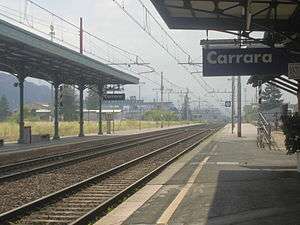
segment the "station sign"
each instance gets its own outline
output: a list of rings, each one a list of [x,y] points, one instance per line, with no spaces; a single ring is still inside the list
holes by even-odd
[[[124,101],[125,99],[125,94],[104,94],[103,96],[103,100],[108,101]]]
[[[217,48],[219,49],[211,48],[203,48],[203,76],[236,76],[263,75],[278,75],[287,74],[288,70],[288,61],[289,63],[288,54],[286,50],[287,49],[271,48]]]
[[[231,101],[225,101],[225,107],[229,107],[227,108],[231,107]]]

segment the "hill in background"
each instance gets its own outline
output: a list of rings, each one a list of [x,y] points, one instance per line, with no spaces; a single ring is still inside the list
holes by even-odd
[[[39,85],[35,83],[27,81],[25,81],[24,84],[25,100],[24,98],[25,104],[36,103],[49,104],[50,100],[51,100],[51,92],[49,87],[45,85]],[[9,102],[10,108],[12,110],[14,110],[18,108],[19,102],[19,89],[18,87],[14,87],[14,83],[18,82],[17,81],[17,80],[14,76],[6,74],[7,73],[0,72],[0,96],[5,95]]]

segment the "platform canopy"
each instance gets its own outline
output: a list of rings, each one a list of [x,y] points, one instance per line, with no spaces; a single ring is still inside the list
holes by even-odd
[[[281,32],[300,32],[299,7],[299,1],[295,0],[151,0],[152,2],[167,24],[172,29],[188,29],[211,30],[240,30],[263,31],[271,31],[275,30]]]
[[[300,48],[300,0],[151,0],[153,4],[170,29],[205,30],[214,30],[238,34],[237,31],[241,31],[241,35],[248,39],[256,39],[251,36],[251,32],[260,31],[265,33],[263,39],[257,39],[256,43],[260,43],[270,47],[283,47],[299,56]],[[252,75],[248,82],[257,87],[259,81],[271,83],[293,94],[298,93],[298,86],[296,81],[285,76],[286,74],[281,74],[269,75]],[[300,62],[297,58],[295,62]]]
[[[4,21],[0,19],[0,54],[1,58],[0,63],[0,70],[6,71],[11,73],[23,75],[48,81],[57,81],[61,83],[76,85],[82,84],[87,85],[97,84],[101,82],[104,84],[137,84],[139,79],[129,74],[111,67],[91,58],[39,36]]]

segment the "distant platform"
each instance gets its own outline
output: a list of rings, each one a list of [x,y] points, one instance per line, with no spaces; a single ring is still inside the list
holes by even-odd
[[[0,147],[0,156],[2,155],[14,153],[31,151],[35,150],[39,150],[57,147],[64,146],[79,144],[92,141],[98,141],[121,136],[131,135],[148,132],[162,130],[160,127],[158,128],[148,128],[140,130],[137,129],[129,130],[118,131],[114,132],[116,133],[99,135],[95,134],[87,134],[87,135],[83,137],[73,136],[61,137],[60,139],[56,140],[47,141],[38,143],[28,144],[19,144],[15,142],[5,143],[3,147]],[[163,129],[169,129],[180,127],[189,126],[187,125],[182,125],[178,126],[174,126],[164,127]]]
[[[237,138],[235,134],[231,134],[230,126],[228,126],[171,165],[144,187],[96,223],[96,225],[151,225],[155,224],[182,225],[222,225],[226,224],[255,225],[260,224],[269,225],[295,225],[300,223],[300,175],[296,169],[296,155],[288,156],[284,152],[266,149],[257,149],[256,144],[256,127],[249,124],[243,124],[243,138]]]

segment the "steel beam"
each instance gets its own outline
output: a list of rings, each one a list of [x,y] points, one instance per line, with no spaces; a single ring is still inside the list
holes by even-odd
[[[235,78],[236,77],[232,76],[232,105],[231,103],[232,110],[231,119],[232,120],[231,123],[232,121],[231,129],[233,135],[235,124],[235,118],[234,120],[235,116]]]
[[[268,83],[277,87],[283,90],[288,92],[289,93],[297,96],[297,92],[295,91],[293,91],[284,87],[282,87],[282,86],[278,84],[273,81],[269,81],[266,83]]]
[[[56,140],[60,138],[59,135],[59,102],[58,97],[59,87],[60,83],[56,82],[54,84],[54,134],[53,139]]]
[[[99,129],[98,133],[99,135],[103,135],[102,120],[102,109],[103,93],[103,83],[100,83],[98,86],[99,103],[99,116],[98,129]]]
[[[24,134],[24,100],[24,85],[25,77],[21,76],[18,76],[19,86],[19,112],[19,138],[18,143],[25,143]]]
[[[80,118],[79,116],[80,120],[79,122],[80,126],[79,137],[83,137],[84,135],[84,119],[83,106],[84,102],[83,95],[85,88],[85,86],[84,85],[80,85],[78,89],[79,89],[80,94],[79,95],[79,99],[80,103],[79,106]]]
[[[296,91],[298,91],[298,87],[297,86],[293,86],[287,83],[282,82],[279,78],[275,79],[277,78],[273,79],[270,80],[272,81],[279,84],[280,85],[284,86],[286,89],[290,89],[290,90],[298,92]]]
[[[237,132],[237,136],[240,137],[242,136],[241,131],[242,133],[241,128],[242,119],[241,116],[241,77],[239,76],[238,75],[237,91],[237,105],[238,121]]]

